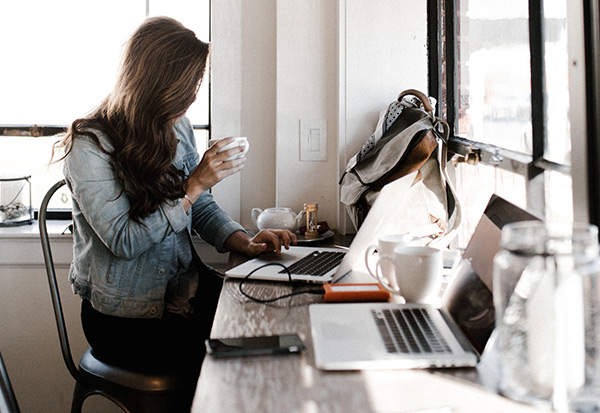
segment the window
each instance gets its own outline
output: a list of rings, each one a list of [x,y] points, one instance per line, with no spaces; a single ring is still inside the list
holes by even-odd
[[[123,44],[146,16],[165,15],[173,17],[192,30],[204,41],[209,41],[210,0],[116,0],[92,1],[68,0],[23,0],[0,3],[0,13],[3,17],[3,23],[0,27],[0,52],[3,57],[0,71],[0,175],[32,175],[33,207],[38,206],[47,189],[62,176],[61,165],[48,166],[52,144],[59,139],[55,134],[61,132],[75,119],[91,111],[112,89]],[[209,91],[207,74],[197,100],[187,113],[194,127],[200,148],[207,144],[209,129]],[[70,208],[70,196],[56,196],[51,208]]]
[[[556,222],[573,222],[570,146],[568,63],[566,15],[567,0],[509,0],[505,2],[490,0],[434,0],[430,6],[430,22],[436,21],[436,30],[430,30],[430,36],[436,35],[438,42],[430,42],[431,72],[436,78],[430,81],[430,88],[442,96],[440,110],[449,123],[451,131],[450,150],[457,154],[454,158],[457,188],[465,210],[465,233],[461,241],[468,240],[491,194],[495,193],[549,221]]]

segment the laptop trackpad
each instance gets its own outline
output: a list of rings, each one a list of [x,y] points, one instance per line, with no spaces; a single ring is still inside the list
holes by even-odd
[[[319,325],[320,334],[325,340],[330,341],[338,342],[359,341],[365,337],[365,330],[364,326],[357,325],[349,326],[351,325],[332,322],[325,322]]]
[[[262,254],[257,258],[266,262],[292,262],[299,257],[295,254],[289,253],[284,250],[283,249],[279,255],[275,252],[267,252]]]

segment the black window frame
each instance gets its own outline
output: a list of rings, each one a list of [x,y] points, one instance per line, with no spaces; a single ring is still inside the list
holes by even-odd
[[[0,124],[0,136],[12,136],[35,137],[48,137],[62,134],[66,132],[68,127],[67,125],[49,125],[41,124],[43,125],[33,124]],[[207,130],[209,137],[211,132],[210,124],[193,124],[192,127],[195,130]],[[209,102],[210,100],[210,84],[209,86]],[[210,103],[209,105],[209,118],[210,116]]]
[[[583,0],[584,22],[583,26],[584,32],[584,49],[586,65],[586,92],[587,142],[588,182],[588,209],[591,223],[600,227],[600,175],[595,170],[600,164],[600,5],[597,0]]]
[[[445,117],[450,127],[449,150],[452,155],[463,160],[469,159],[521,175],[526,179],[527,206],[530,211],[541,217],[546,216],[544,171],[554,171],[571,176],[571,166],[547,160],[544,153],[547,136],[546,125],[544,42],[543,0],[529,0],[529,34],[531,66],[532,148],[532,155],[517,152],[480,142],[463,138],[455,135],[458,119],[458,39],[457,2],[450,0],[428,0],[428,36],[429,92],[439,97],[436,110]],[[600,15],[597,0],[585,0],[586,62],[594,62],[588,66],[587,80],[593,87],[588,88],[587,104],[588,112],[588,133],[587,140],[589,165],[599,165],[600,157],[600,146],[598,137],[600,117],[599,106],[600,81],[599,52]],[[590,222],[599,225],[600,216],[600,175],[588,172]]]

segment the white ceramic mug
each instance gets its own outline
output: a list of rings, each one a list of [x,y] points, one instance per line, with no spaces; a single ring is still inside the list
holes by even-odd
[[[229,161],[245,156],[249,149],[249,142],[247,137],[234,137],[234,140],[219,150],[219,153],[239,146],[244,147],[243,151],[224,160]],[[214,141],[211,146],[215,144],[219,139]],[[224,137],[220,139],[225,139]]]
[[[381,285],[393,294],[400,295],[408,302],[419,303],[435,303],[440,291],[443,279],[443,255],[441,250],[435,248],[424,246],[400,246],[395,248],[392,256],[382,256],[378,262],[376,274]],[[381,268],[384,263],[390,263],[393,267],[395,286],[389,286],[387,280],[383,278]]]
[[[384,256],[392,257],[395,247],[407,245],[414,245],[419,241],[408,234],[389,234],[378,237],[377,245],[372,245],[367,248],[365,252],[365,263],[368,271],[373,278],[379,279],[376,273],[378,269],[380,258]],[[397,289],[393,268],[393,263],[387,261],[382,263],[379,269],[384,277],[392,288]]]

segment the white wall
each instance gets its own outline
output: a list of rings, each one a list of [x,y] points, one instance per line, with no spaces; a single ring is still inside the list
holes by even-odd
[[[338,182],[346,162],[370,135],[376,124],[379,111],[406,88],[427,89],[426,27],[426,3],[406,0],[382,0],[365,2],[361,0],[307,0],[300,2],[289,0],[257,0],[250,2],[239,0],[214,0],[212,6],[213,18],[212,65],[213,133],[215,137],[238,134],[250,137],[251,145],[246,166],[239,176],[220,183],[214,190],[216,199],[247,227],[254,227],[250,217],[252,207],[288,206],[298,213],[306,202],[319,202],[319,220],[326,220],[332,227],[344,228],[344,220],[338,204]],[[327,161],[300,161],[300,119],[325,119],[327,126]]]
[[[360,150],[361,146],[370,136],[375,128],[380,111],[397,98],[400,93],[407,89],[417,89],[427,93],[427,23],[426,2],[384,0],[373,2],[357,0],[340,0],[340,13],[343,24],[340,28],[340,100],[339,122],[340,126],[339,147],[340,170],[343,171],[348,159]],[[338,228],[351,230],[351,225],[344,212],[341,205]]]
[[[337,126],[337,2],[331,1],[310,0],[302,2],[302,7],[298,7],[299,2],[292,0],[278,1],[277,8],[277,122],[276,203],[281,206],[291,206],[293,210],[300,211],[305,203],[318,203],[319,207],[318,214],[319,220],[325,220],[335,226],[337,205],[336,201],[337,179],[336,146]],[[327,152],[327,161],[300,161],[300,122],[314,119],[324,119],[326,124]]]

